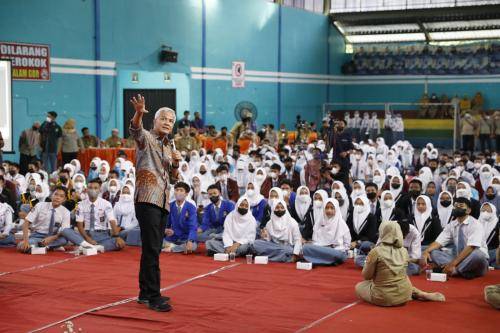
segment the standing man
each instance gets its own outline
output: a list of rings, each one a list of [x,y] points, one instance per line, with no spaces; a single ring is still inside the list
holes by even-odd
[[[332,118],[330,121],[329,145],[328,150],[333,147],[333,155],[332,160],[337,160],[341,164],[342,168],[347,170],[350,169],[350,152],[354,147],[352,143],[352,138],[351,133],[345,130],[346,123],[344,119],[339,120],[335,122]]]
[[[57,153],[61,144],[62,130],[60,126],[56,123],[57,113],[54,111],[48,111],[46,121],[43,122],[40,128],[40,145],[42,149],[42,157],[43,163],[46,169],[49,174],[53,172],[57,167]]]
[[[135,140],[137,149],[135,202],[136,216],[139,222],[141,233],[142,249],[139,278],[140,293],[138,299],[138,303],[147,304],[150,309],[162,312],[168,312],[172,307],[168,304],[169,298],[160,295],[160,284],[161,280],[159,262],[159,256],[162,248],[165,229],[169,211],[170,178],[176,178],[178,171],[178,166],[181,156],[179,152],[173,150],[167,136],[172,133],[176,118],[175,111],[169,108],[163,107],[156,111],[152,130],[148,131],[143,128],[142,119],[143,115],[148,112],[145,107],[145,98],[139,95],[131,100],[135,110],[129,129],[131,135]]]
[[[20,171],[24,176],[28,171],[28,164],[32,162],[32,160],[36,159],[37,148],[40,146],[40,135],[39,131],[40,127],[40,123],[35,121],[31,128],[25,129],[21,134],[19,140],[20,162]]]

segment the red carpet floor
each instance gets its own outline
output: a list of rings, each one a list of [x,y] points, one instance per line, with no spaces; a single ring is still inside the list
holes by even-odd
[[[428,282],[422,275],[411,280],[420,289],[443,292],[448,300],[444,303],[411,302],[404,307],[382,308],[358,302],[354,294],[354,285],[361,280],[360,271],[350,262],[338,267],[323,267],[308,271],[299,271],[291,264],[247,265],[242,258],[235,263],[216,262],[200,254],[192,256],[161,254],[162,287],[167,289],[164,293],[172,298],[173,311],[169,313],[156,313],[129,299],[137,295],[137,277],[140,248],[127,248],[124,252],[108,253],[90,257],[73,257],[67,253],[50,253],[44,256],[19,255],[12,249],[0,249],[0,332],[63,332],[62,324],[54,324],[70,317],[76,329],[81,328],[82,332],[259,332],[358,332],[362,330],[372,332],[421,332],[429,329],[435,332],[500,332],[500,314],[483,301],[483,286],[500,283],[500,271],[491,272],[485,277],[471,281],[453,279],[445,283]]]

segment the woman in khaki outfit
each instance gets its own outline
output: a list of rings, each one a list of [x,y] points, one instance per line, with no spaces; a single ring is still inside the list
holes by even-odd
[[[403,305],[407,302],[413,299],[432,301],[445,301],[445,296],[439,293],[429,293],[421,291],[413,287],[406,273],[409,258],[407,250],[403,246],[403,238],[401,229],[397,222],[391,221],[384,221],[379,228],[379,238],[378,245],[370,251],[367,257],[365,265],[362,272],[365,281],[358,283],[355,288],[357,296],[366,302],[381,306],[394,306]]]

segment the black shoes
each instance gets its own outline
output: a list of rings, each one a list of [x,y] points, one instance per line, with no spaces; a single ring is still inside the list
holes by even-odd
[[[170,300],[170,298],[165,296],[160,296],[159,302],[162,303],[168,303]],[[144,299],[138,298],[137,301],[137,303],[142,304],[149,304],[149,299]]]
[[[172,308],[168,303],[164,302],[160,302],[156,303],[148,303],[148,308],[158,312],[168,312],[172,310]]]

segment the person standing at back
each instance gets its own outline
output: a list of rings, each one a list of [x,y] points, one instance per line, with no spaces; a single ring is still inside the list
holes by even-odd
[[[54,111],[48,111],[46,120],[42,124],[40,128],[40,143],[42,150],[42,157],[43,163],[46,169],[49,174],[53,172],[57,167],[57,153],[61,144],[62,130],[60,126],[56,123],[57,113]]]

